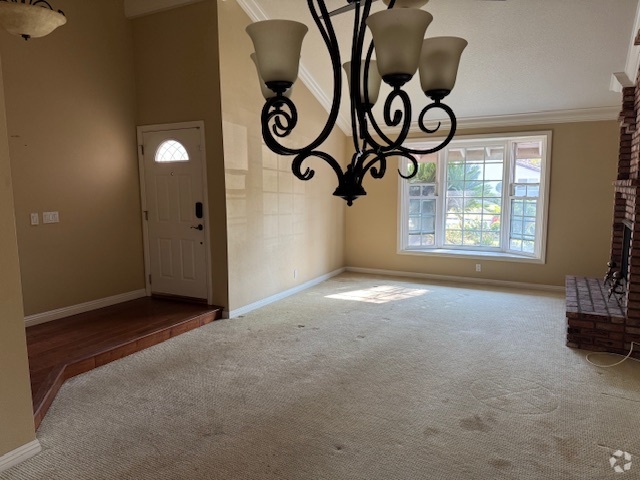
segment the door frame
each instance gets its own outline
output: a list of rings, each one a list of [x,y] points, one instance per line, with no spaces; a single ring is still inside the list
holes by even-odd
[[[207,304],[212,305],[212,295],[211,236],[207,174],[207,163],[204,121],[186,122],[137,126],[138,161],[141,199],[141,219],[143,227],[143,238],[145,273],[145,288],[147,296],[151,296],[151,285],[149,281],[151,269],[150,264],[148,221],[145,214],[147,207],[144,159],[143,147],[144,143],[144,133],[186,129],[198,129],[200,134],[200,152],[202,163],[203,204],[205,225],[205,243]]]

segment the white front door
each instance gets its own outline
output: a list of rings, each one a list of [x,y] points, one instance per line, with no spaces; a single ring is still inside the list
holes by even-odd
[[[201,127],[168,130],[148,131],[142,126],[141,134],[142,142],[144,205],[146,223],[148,284],[151,293],[202,299],[208,299],[206,235],[205,192]]]

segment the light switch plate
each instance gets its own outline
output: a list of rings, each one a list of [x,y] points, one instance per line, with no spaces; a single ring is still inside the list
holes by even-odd
[[[59,222],[59,214],[56,210],[55,212],[43,212],[43,222],[44,224],[57,223]]]
[[[30,216],[30,221],[31,225],[36,226],[34,225],[39,225],[39,214],[37,213],[31,213]]]

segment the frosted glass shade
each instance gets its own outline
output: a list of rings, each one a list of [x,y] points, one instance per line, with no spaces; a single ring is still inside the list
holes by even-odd
[[[457,37],[435,37],[424,40],[420,60],[420,77],[422,90],[426,93],[440,91],[446,95],[452,90],[455,84],[459,64],[461,55],[468,42],[464,39]]]
[[[60,26],[64,25],[67,21],[64,15],[47,7],[32,5],[24,3],[15,3],[2,1],[0,4],[0,26],[12,34],[29,38],[35,38],[42,37],[47,35]]]
[[[368,26],[372,33],[379,73],[385,82],[394,86],[401,85],[410,79],[417,70],[424,37],[426,29],[433,19],[432,15],[425,11],[413,9],[398,9],[394,8],[375,13],[369,16],[366,21]]]
[[[427,4],[429,0],[396,0],[395,5],[394,3],[394,8],[416,8],[418,9]],[[388,7],[392,0],[382,0]]]
[[[255,53],[251,53],[250,57],[256,67],[257,75],[261,92],[266,101],[267,100],[277,95],[277,93],[267,87],[264,81],[260,75],[260,71],[258,65]],[[292,88],[289,88],[284,92],[284,96],[288,98],[290,97]]]
[[[287,20],[267,20],[251,24],[245,29],[253,41],[260,76],[272,90],[275,84],[284,84],[290,86],[297,80],[302,41],[308,30],[307,26],[299,22]]]
[[[378,98],[382,79],[379,74],[376,61],[371,60],[369,69],[367,87],[368,98],[365,99],[364,82],[364,70],[366,66],[366,61],[362,60],[360,63],[361,86],[360,84],[360,101],[367,105],[374,105]],[[343,66],[347,76],[349,88],[351,85],[351,68],[352,62],[346,62]]]

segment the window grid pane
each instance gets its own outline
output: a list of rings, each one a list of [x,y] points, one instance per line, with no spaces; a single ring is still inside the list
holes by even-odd
[[[408,247],[412,248],[431,247],[435,246],[436,212],[436,204],[435,163],[423,163],[419,165],[418,174],[413,179],[409,180],[410,184],[408,189],[409,197],[408,240]],[[431,180],[430,184],[423,181],[426,180]]]
[[[481,248],[501,248],[501,243],[502,185],[504,162],[504,147],[486,147],[459,148],[449,152],[447,168],[446,214],[445,233],[445,245]]]
[[[537,221],[537,199],[519,198],[511,199],[511,208],[512,212],[509,236],[509,248],[516,251],[531,254],[535,252],[536,233]]]

